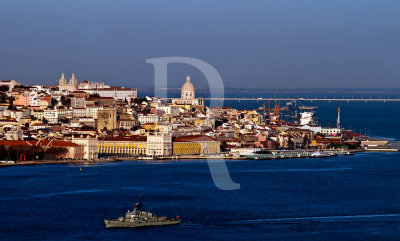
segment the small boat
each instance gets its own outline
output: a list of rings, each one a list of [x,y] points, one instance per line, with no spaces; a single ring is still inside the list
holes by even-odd
[[[311,155],[311,157],[317,158],[321,158],[333,156],[329,153],[318,151],[315,152],[314,151]]]

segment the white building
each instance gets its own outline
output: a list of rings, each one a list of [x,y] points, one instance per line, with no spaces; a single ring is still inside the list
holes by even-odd
[[[172,138],[170,134],[163,134],[157,133],[155,134],[148,134],[147,139],[147,144],[146,155],[151,156],[171,156],[172,154]]]
[[[138,120],[140,124],[154,123],[158,123],[159,121],[159,116],[155,114],[145,114],[139,113],[138,116]]]
[[[130,101],[131,98],[136,98],[137,96],[137,89],[120,87],[111,87],[109,88],[97,89],[81,90],[91,94],[97,94],[101,97],[111,97],[120,100],[126,100]]]
[[[104,84],[104,82],[92,82],[85,80],[77,85],[79,90],[84,90],[97,89],[110,88],[110,86]]]
[[[314,122],[313,117],[314,112],[304,112],[300,113],[301,117],[300,118],[300,125],[308,125],[313,123]]]
[[[88,115],[86,115],[87,113],[86,108],[73,108],[72,111],[73,111],[72,114],[73,112],[73,117],[84,117]]]
[[[183,85],[181,89],[181,98],[176,98],[172,99],[172,103],[180,105],[204,105],[204,100],[201,98],[195,98],[195,89],[193,84],[191,82],[189,74],[186,78],[186,82]]]
[[[71,142],[79,145],[84,146],[84,159],[89,160],[94,160],[98,159],[98,150],[99,152],[98,145],[98,141],[97,137],[88,135],[72,135],[72,137]]]
[[[93,117],[95,119],[97,119],[98,115],[98,111],[103,109],[103,106],[101,105],[90,105],[92,106],[87,106],[86,109],[86,116]]]
[[[4,134],[4,136],[6,140],[23,140],[23,132],[19,126],[11,126],[13,127],[3,128]]]
[[[300,129],[304,129],[313,131],[315,133],[322,133],[322,128],[321,126],[313,125],[303,125],[305,126],[301,126]]]
[[[44,118],[49,122],[47,123],[53,124],[57,124],[58,122],[58,113],[57,109],[49,108],[48,108],[43,111],[44,113]]]
[[[81,97],[82,98],[76,97],[72,97],[71,100],[71,106],[75,108],[86,108],[86,105],[85,98]]]
[[[322,128],[321,131],[322,134],[329,135],[340,135],[341,133],[341,129],[337,128]]]

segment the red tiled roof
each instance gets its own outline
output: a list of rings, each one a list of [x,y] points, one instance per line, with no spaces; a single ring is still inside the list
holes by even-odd
[[[147,140],[147,136],[141,136],[136,135],[132,136],[115,136],[117,137],[112,136],[100,137],[97,139],[100,141],[111,141],[126,142],[139,141],[146,142]]]
[[[211,137],[203,135],[194,135],[190,136],[183,136],[175,137],[173,140],[173,142],[213,142],[217,141],[217,140]]]
[[[4,140],[0,140],[0,145],[9,146],[40,146],[59,147],[75,147],[80,145],[74,143],[63,141],[43,140],[36,140],[18,141]]]

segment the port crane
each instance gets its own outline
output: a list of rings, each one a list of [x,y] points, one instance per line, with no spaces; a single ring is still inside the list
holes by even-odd
[[[271,108],[271,105],[270,100],[264,103],[260,109],[263,110],[263,117],[270,122],[276,122],[274,123],[280,122],[282,121],[281,117],[283,116],[286,121],[293,123],[298,123],[299,119],[299,114],[303,111],[312,111],[319,107],[313,106],[306,106],[298,103],[296,99],[292,99],[292,101],[285,104],[287,105],[283,107],[281,107],[281,100],[278,100],[275,96],[274,101],[275,103],[273,108]],[[286,112],[286,114],[281,114],[282,112]]]
[[[276,123],[280,121],[280,112],[285,109],[280,107],[281,101],[277,101],[276,97],[275,99],[275,103],[273,108],[271,108],[270,101],[271,100],[269,100],[263,104],[262,108],[263,112],[263,116],[264,118],[269,120],[269,122],[274,122]],[[267,106],[267,102],[268,104],[268,109]]]

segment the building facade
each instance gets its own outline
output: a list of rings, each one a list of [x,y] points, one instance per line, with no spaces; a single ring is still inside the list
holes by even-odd
[[[220,142],[212,137],[201,135],[194,136],[187,136],[175,137],[173,140],[173,155],[211,155],[220,154]]]
[[[109,87],[111,88],[95,89],[82,90],[87,92],[90,94],[97,94],[101,97],[111,97],[120,100],[125,100],[130,101],[131,98],[137,98],[137,89],[120,87]]]
[[[97,160],[99,151],[98,141],[97,137],[89,135],[85,135],[81,134],[82,135],[71,135],[71,142],[79,145],[84,147],[83,148],[84,152],[83,159],[88,160]]]
[[[68,83],[65,77],[63,72],[62,75],[60,79],[59,80],[59,90],[62,91],[68,91],[72,92],[77,90],[77,79],[75,78],[75,74],[73,73],[71,78]]]
[[[118,136],[116,137],[108,136],[106,137],[98,137],[98,144],[99,154],[103,154],[110,155],[114,154],[125,155],[146,155],[147,145],[147,136]]]
[[[148,134],[147,139],[147,147],[146,154],[149,156],[162,157],[167,156],[171,156],[172,154],[172,139],[170,134],[166,134],[156,133],[154,134]]]
[[[117,114],[115,109],[100,109],[102,110],[98,110],[97,119],[97,130],[102,131],[103,129],[112,130],[117,128]]]

